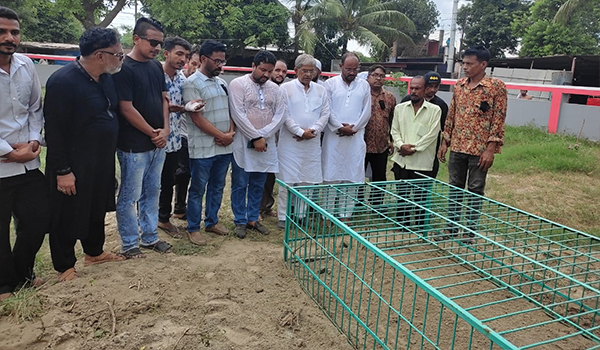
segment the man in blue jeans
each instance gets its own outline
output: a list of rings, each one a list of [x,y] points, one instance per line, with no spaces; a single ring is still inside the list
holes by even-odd
[[[233,143],[232,182],[231,203],[234,216],[235,232],[238,238],[245,238],[247,229],[252,229],[264,234],[269,234],[268,229],[258,221],[260,205],[264,186],[268,173],[279,173],[277,150],[275,140],[275,133],[279,130],[288,114],[284,95],[279,86],[269,79],[273,71],[277,60],[271,52],[264,50],[258,52],[253,60],[251,73],[233,80],[230,85],[230,108],[232,118],[238,130]]]
[[[227,83],[218,76],[226,62],[225,56],[226,48],[224,44],[211,40],[206,40],[200,48],[200,68],[186,80],[183,86],[183,99],[185,104],[201,98],[206,105],[200,111],[187,113],[188,137],[188,145],[190,162],[191,184],[188,196],[187,218],[188,222],[187,233],[190,242],[197,245],[204,245],[208,242],[200,232],[200,226],[202,219],[202,200],[206,191],[206,203],[204,223],[205,231],[221,235],[228,235],[229,231],[225,226],[218,222],[218,212],[220,208],[226,179],[227,170],[231,161],[232,153],[231,143],[233,142],[234,126],[230,119]]]
[[[170,251],[171,245],[166,242],[159,240],[157,231],[158,219],[158,208],[161,173],[165,159],[165,148],[169,133],[169,106],[163,68],[155,58],[159,54],[164,36],[162,27],[158,22],[142,17],[136,23],[133,34],[134,48],[125,58],[121,71],[113,76],[119,100],[119,119],[120,125],[117,149],[117,155],[121,169],[121,184],[116,207],[116,216],[121,237],[123,255],[128,259],[145,257],[138,247],[146,248],[163,253]]]

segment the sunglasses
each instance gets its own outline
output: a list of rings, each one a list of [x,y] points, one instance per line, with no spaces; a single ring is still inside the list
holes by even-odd
[[[124,56],[124,53],[122,52],[115,53],[107,51],[99,50],[97,52],[108,54],[115,56],[118,60],[123,60]]]
[[[138,36],[142,39],[148,41],[148,44],[149,42],[150,46],[155,47],[159,45],[163,46],[163,41],[158,40],[154,39],[150,39],[144,36]]]

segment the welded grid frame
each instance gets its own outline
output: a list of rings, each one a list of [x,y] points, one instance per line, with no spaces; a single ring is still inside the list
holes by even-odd
[[[355,346],[369,348],[487,349],[546,348],[551,345],[561,346],[577,337],[584,348],[598,348],[598,290],[600,261],[596,257],[599,241],[594,237],[432,179],[363,184],[347,184],[303,187],[290,190],[285,245],[286,259],[304,288]],[[331,214],[339,211],[331,203],[334,193],[356,204],[350,221]],[[515,319],[522,320],[539,313],[550,316],[543,321],[510,328]],[[452,274],[454,281],[446,282],[447,270],[459,267],[464,271]],[[563,332],[549,339],[538,335],[540,328],[547,328],[546,333]],[[406,293],[413,289],[412,309],[406,307]],[[454,235],[439,241],[434,238],[443,232],[456,231]],[[453,204],[462,212],[457,216],[447,212]],[[466,210],[476,209],[479,219],[474,221]],[[493,314],[500,306],[511,311],[506,314]],[[409,210],[408,222],[397,213]],[[480,284],[486,287],[475,290],[468,286]],[[518,308],[504,307],[514,302]],[[463,293],[454,290],[462,286]],[[397,325],[396,331],[390,321]]]

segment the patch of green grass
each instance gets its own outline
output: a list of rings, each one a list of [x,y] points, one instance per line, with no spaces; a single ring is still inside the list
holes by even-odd
[[[572,136],[546,133],[546,131],[532,126],[516,127],[506,126],[505,137],[505,144],[501,154],[495,157],[495,162],[491,171],[497,173],[511,173],[530,174],[540,172],[562,173],[571,172],[580,173],[591,175],[600,171],[600,143],[596,143],[586,140],[578,140]]]
[[[31,321],[42,316],[44,312],[43,301],[35,288],[23,288],[13,294],[14,296],[0,303],[0,315],[12,317],[20,322]]]

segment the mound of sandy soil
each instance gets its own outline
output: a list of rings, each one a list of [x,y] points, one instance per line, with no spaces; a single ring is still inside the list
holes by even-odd
[[[0,317],[0,350],[11,349],[40,350],[44,349],[85,350],[134,349],[138,350],[165,349],[305,349],[314,350],[351,349],[346,340],[302,290],[283,262],[282,233],[276,230],[271,222],[273,234],[268,236],[249,235],[246,240],[210,235],[210,245],[204,248],[198,248],[183,240],[174,242],[174,253],[164,255],[149,253],[146,259],[84,267],[82,257],[76,266],[80,277],[72,282],[56,283],[56,277],[38,292],[43,304],[43,316],[32,321],[18,322],[13,316]],[[113,216],[108,216],[106,249],[117,251],[119,245]],[[184,228],[184,222],[178,221],[180,227]]]

